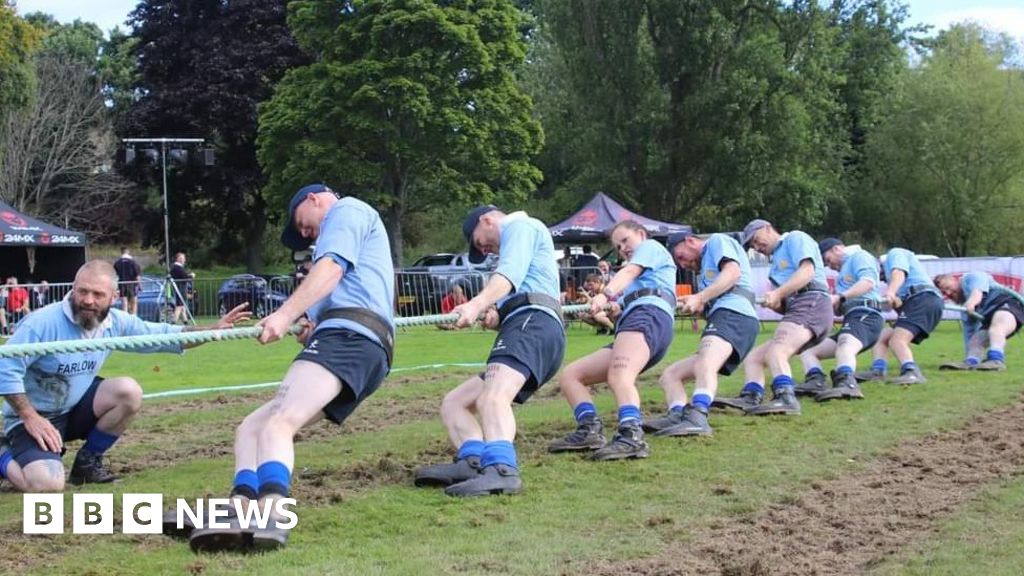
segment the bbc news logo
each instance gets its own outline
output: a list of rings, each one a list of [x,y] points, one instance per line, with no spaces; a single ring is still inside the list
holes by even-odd
[[[175,504],[176,525],[179,530],[184,529],[188,520],[194,528],[230,528],[228,518],[233,513],[243,528],[265,529],[272,517],[278,518],[277,528],[290,530],[298,524],[298,518],[293,509],[297,502],[291,498],[274,499],[273,503],[251,500],[244,503],[236,499],[220,498],[198,499],[192,504],[180,497]],[[72,534],[113,534],[116,513],[113,494],[93,493],[77,493],[72,495]],[[124,493],[121,497],[121,531],[125,534],[161,534],[163,530],[163,494]],[[23,534],[63,534],[65,530],[64,494],[27,494],[23,494]]]

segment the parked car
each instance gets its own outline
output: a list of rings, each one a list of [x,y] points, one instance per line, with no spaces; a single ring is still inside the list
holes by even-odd
[[[399,269],[396,273],[396,286],[398,311],[401,316],[412,316],[428,314],[437,314],[441,312],[441,301],[457,283],[462,288],[467,298],[472,298],[481,290],[490,274],[496,268],[498,259],[493,255],[480,264],[469,263],[468,253],[463,252],[458,254],[442,253],[423,256],[410,267]]]
[[[168,298],[167,290],[168,286],[164,278],[144,275],[141,279],[139,292],[137,296],[138,300],[137,312],[139,317],[145,321],[156,322],[168,321],[173,313],[173,299]],[[120,302],[114,305],[120,307]]]
[[[247,301],[254,317],[261,318],[277,310],[288,297],[290,291],[292,278],[285,276],[272,276],[268,277],[249,274],[240,274],[231,277],[222,283],[218,291],[217,297],[218,315],[222,316],[235,307]]]

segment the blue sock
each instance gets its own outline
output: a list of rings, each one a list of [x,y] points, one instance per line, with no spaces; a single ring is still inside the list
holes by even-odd
[[[251,469],[243,469],[237,471],[234,480],[232,494],[244,495],[250,499],[256,499],[259,489],[259,479],[256,471]]]
[[[585,419],[596,417],[597,413],[595,405],[591,402],[582,402],[574,408],[574,417],[577,423],[581,423]]]
[[[824,376],[825,374],[821,368],[817,367],[813,367],[806,372],[805,377],[809,377],[813,376],[818,375]]]
[[[687,403],[674,402],[669,408],[669,412],[676,412],[681,413],[684,409]]]
[[[268,461],[260,465],[257,470],[257,474],[259,483],[259,497],[269,494],[276,494],[288,497],[290,489],[290,480],[291,474],[286,465],[278,461]]]
[[[968,356],[966,359],[966,363],[970,366],[977,366],[980,362],[979,358],[978,358],[974,356]]]
[[[773,393],[778,393],[781,389],[786,388],[791,388],[794,386],[794,382],[791,376],[785,375],[774,376],[772,383],[772,387]]]
[[[901,372],[905,372],[917,369],[917,364],[913,361],[906,361],[901,366]]]
[[[486,442],[481,459],[481,467],[485,467],[497,464],[501,464],[518,469],[516,450],[515,449],[512,442],[501,440],[497,441]]]
[[[1003,350],[992,348],[990,348],[987,353],[986,358],[987,361],[1005,361],[1005,355]]]
[[[11,451],[7,450],[2,454],[0,454],[0,479],[7,478],[6,472],[8,466],[13,459]]]
[[[461,460],[470,457],[481,457],[485,448],[485,443],[481,440],[465,440],[458,450],[457,458]]]
[[[709,410],[713,399],[709,394],[701,393],[695,393],[692,399],[693,406],[706,414]]]
[[[887,370],[887,361],[884,359],[875,359],[871,366],[871,370],[873,371],[885,373]]]
[[[618,414],[619,424],[623,424],[629,422],[640,422],[642,418],[639,407],[635,405],[624,405],[619,407]]]
[[[852,374],[854,371],[853,367],[845,365],[842,365],[837,367],[837,372],[840,374]]]
[[[104,454],[119,438],[119,436],[110,434],[95,427],[87,436],[84,444],[81,449],[96,455]]]
[[[760,396],[764,395],[765,390],[764,386],[756,382],[750,382],[746,383],[740,393],[754,393]]]

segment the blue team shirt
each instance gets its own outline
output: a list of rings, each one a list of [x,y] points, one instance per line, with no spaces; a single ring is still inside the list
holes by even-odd
[[[367,309],[379,315],[393,326],[394,280],[395,276],[387,233],[378,213],[369,205],[355,198],[345,197],[336,202],[323,218],[313,258],[314,263],[324,257],[332,258],[344,269],[344,276],[330,294],[310,307],[307,314],[314,323],[327,310],[340,307],[355,307]],[[361,324],[345,319],[331,319],[317,324],[316,331],[331,328],[348,328],[380,344],[378,337]]]
[[[940,293],[912,251],[900,248],[893,248],[887,254],[885,264],[885,272],[887,281],[891,282],[893,270],[902,270],[906,275],[906,279],[897,292],[897,297],[903,300],[909,297],[910,287],[915,286],[926,289],[938,295]]]
[[[866,299],[877,302],[881,299],[878,287],[880,282],[878,266],[875,257],[865,250],[858,250],[852,251],[848,249],[836,280],[836,294],[844,293],[854,286],[859,281],[866,278],[872,281],[873,286],[870,290],[856,299]]]
[[[817,243],[806,233],[799,231],[791,231],[782,235],[779,242],[772,255],[769,277],[774,287],[782,286],[792,277],[804,260],[811,260],[814,268],[814,275],[811,281],[827,287],[826,277],[823,263]]]
[[[718,275],[729,260],[735,262],[740,266],[741,274],[739,279],[734,286],[738,288],[744,288],[753,293],[753,287],[749,259],[746,253],[735,239],[725,234],[713,234],[707,238],[701,254],[701,267],[698,279],[698,291],[702,291],[712,284],[717,280]],[[724,308],[756,319],[758,317],[753,305],[747,298],[731,293],[726,293],[716,299],[710,309],[705,312],[708,317],[717,309]]]
[[[669,251],[658,241],[651,239],[646,239],[638,245],[628,263],[642,267],[642,273],[626,287],[623,293],[623,298],[636,291],[643,289],[655,289],[668,294],[675,295],[676,266]],[[650,295],[633,300],[623,311],[623,316],[640,304],[654,305],[674,317],[675,309],[662,296]]]
[[[973,291],[977,290],[981,291],[983,295],[981,300],[975,310],[983,316],[987,316],[997,310],[993,306],[995,299],[1002,292],[1012,293],[1011,289],[999,283],[989,274],[985,272],[977,271],[964,274],[961,278],[961,284],[964,300],[968,299]]]
[[[547,295],[557,301],[560,299],[559,275],[552,237],[549,230],[540,220],[530,217],[523,211],[507,214],[500,222],[499,262],[495,272],[506,278],[513,285],[513,292],[502,298],[496,303],[499,308],[509,298],[518,293],[539,293]],[[528,308],[532,308],[542,310],[561,322],[559,315],[554,311],[542,306],[524,306],[509,314],[506,319]]]
[[[81,399],[99,373],[111,350],[98,350],[59,354],[0,359],[0,395],[25,394],[37,412],[47,418],[69,412]],[[111,308],[108,316],[97,329],[88,334],[74,322],[69,301],[65,299],[46,306],[26,316],[9,342],[15,344],[174,333],[182,331],[183,327],[143,321],[118,309]],[[5,434],[20,423],[20,419],[6,402],[3,409]],[[134,352],[183,352],[180,344],[130,349]]]

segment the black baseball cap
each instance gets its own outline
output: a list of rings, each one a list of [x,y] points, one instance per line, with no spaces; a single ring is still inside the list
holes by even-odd
[[[471,263],[478,264],[485,261],[486,255],[475,247],[472,237],[481,216],[492,211],[499,210],[496,206],[488,204],[479,206],[471,210],[465,218],[462,228],[464,236],[469,246],[468,255]]]
[[[297,191],[290,201],[288,212],[288,218],[281,236],[281,242],[288,248],[294,251],[306,250],[313,243],[313,239],[308,239],[303,237],[295,226],[294,217],[296,208],[302,202],[311,194],[326,192],[334,193],[329,187],[321,183],[315,183],[304,186]]]
[[[827,252],[836,246],[843,245],[843,242],[837,238],[831,237],[821,240],[818,244],[820,253],[824,256],[826,252]]]
[[[674,233],[668,237],[666,244],[668,250],[671,254],[676,245],[683,242],[690,237],[695,234],[691,231],[683,231]]]

